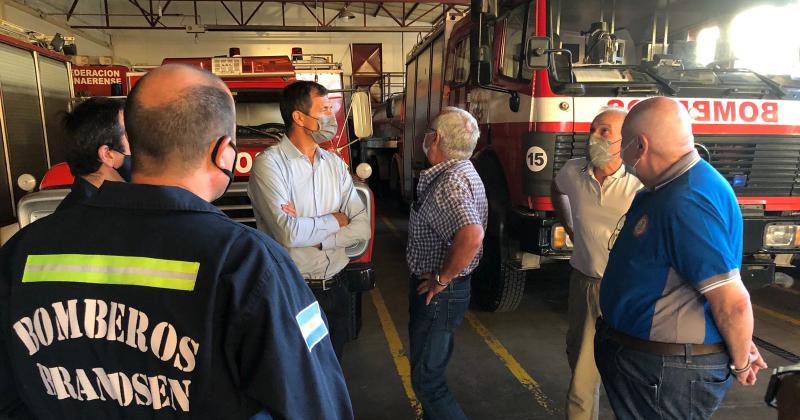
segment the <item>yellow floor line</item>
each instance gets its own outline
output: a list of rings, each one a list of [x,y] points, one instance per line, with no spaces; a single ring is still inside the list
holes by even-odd
[[[545,395],[537,381],[530,376],[521,365],[499,341],[479,320],[475,314],[470,311],[465,316],[465,317],[474,330],[480,335],[488,346],[501,360],[518,381],[529,391],[533,394],[535,401],[548,412],[553,414],[554,410],[552,406],[552,401]]]
[[[405,392],[416,415],[416,419],[423,419],[423,413],[421,405],[417,399],[411,384],[411,373],[409,360],[406,355],[396,327],[392,319],[379,288],[375,287],[370,293],[373,303],[375,307],[397,371],[402,382]]]
[[[755,311],[759,312],[777,319],[787,322],[796,326],[800,326],[800,320],[796,319],[792,317],[776,311],[759,306],[760,305],[753,304],[752,306]]]

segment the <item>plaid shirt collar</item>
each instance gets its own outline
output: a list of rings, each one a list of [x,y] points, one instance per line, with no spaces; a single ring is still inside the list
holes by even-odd
[[[425,191],[432,181],[436,179],[438,175],[448,170],[463,161],[454,159],[451,159],[440,163],[428,169],[421,172],[417,191],[420,192]]]

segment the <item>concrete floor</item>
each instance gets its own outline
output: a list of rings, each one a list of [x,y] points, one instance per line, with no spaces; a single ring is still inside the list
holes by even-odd
[[[569,381],[569,371],[564,350],[567,325],[566,312],[567,281],[565,272],[556,269],[553,273],[534,272],[529,275],[525,296],[519,308],[511,313],[488,313],[471,310],[457,332],[455,352],[448,371],[449,385],[470,419],[549,419],[564,418],[565,395]],[[345,347],[343,366],[357,419],[380,420],[421,418],[410,384],[408,362],[405,352],[408,345],[407,269],[405,263],[406,215],[393,205],[379,202],[374,258],[379,287],[363,295],[363,326],[360,337]],[[800,286],[787,291],[776,287],[752,292],[756,313],[756,336],[800,355]],[[747,388],[734,384],[714,419],[769,419],[777,417],[776,411],[765,406],[763,398],[771,371],[760,373],[757,386]],[[778,356],[761,349],[770,367],[791,364]],[[600,419],[614,419],[613,413],[603,395]]]

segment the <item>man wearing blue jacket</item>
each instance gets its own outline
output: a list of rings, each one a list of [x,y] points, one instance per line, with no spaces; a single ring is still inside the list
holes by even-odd
[[[353,408],[318,305],[287,253],[266,235],[231,220],[209,203],[224,194],[231,179],[236,156],[234,103],[230,92],[218,78],[200,69],[175,64],[152,71],[137,84],[127,101],[125,116],[131,147],[135,155],[132,184],[105,182],[94,199],[37,221],[15,235],[0,252],[0,416],[24,407],[40,418],[249,418],[259,412],[275,418],[320,419],[351,419]]]

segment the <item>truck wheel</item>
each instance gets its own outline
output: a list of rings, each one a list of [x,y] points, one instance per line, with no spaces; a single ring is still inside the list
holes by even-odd
[[[484,253],[480,263],[473,275],[472,285],[473,291],[472,295],[475,302],[480,309],[491,312],[507,312],[515,310],[519,305],[523,297],[526,279],[526,271],[517,269],[511,261],[503,261],[502,257],[500,240],[495,237],[487,237],[484,241]]]

